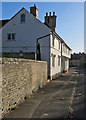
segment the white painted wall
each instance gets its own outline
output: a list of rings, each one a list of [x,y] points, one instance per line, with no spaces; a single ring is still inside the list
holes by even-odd
[[[21,50],[24,52],[36,52],[36,42],[37,38],[42,37],[48,34],[50,34],[51,30],[47,26],[42,23],[31,14],[24,9],[21,11],[2,28],[2,40],[3,52],[19,52]],[[59,47],[59,41],[57,37],[55,37],[54,44],[54,46],[52,46],[52,36],[53,38],[52,33],[50,36],[40,39],[39,41],[41,48],[41,56],[42,60],[47,61],[48,63],[48,75],[52,76],[60,72],[61,72],[61,58],[60,61],[60,66],[58,66],[58,55],[61,56],[61,43],[60,46],[60,50]],[[7,34],[10,33],[15,33],[16,35],[16,39],[13,41],[7,40]],[[20,17],[22,13],[24,13],[26,17],[26,19],[25,23],[21,23],[20,21]],[[55,59],[55,67],[52,66],[52,53],[56,56]],[[63,53],[65,52],[63,51],[62,55],[66,57],[70,57],[70,54]]]
[[[70,58],[71,58],[71,51],[63,42],[62,45],[62,56],[64,56]]]
[[[51,50],[50,51],[51,56],[50,57],[51,65],[50,63],[51,72],[51,76],[52,76],[60,72],[61,72],[61,58],[60,61],[60,66],[58,66],[58,55],[61,56],[61,46],[59,50],[59,41],[55,36],[54,43],[55,43],[53,47],[52,43],[53,37],[51,33],[50,42],[51,40],[50,47]],[[53,68],[52,63],[52,55],[53,53],[56,57],[55,58],[55,66]]]
[[[9,53],[12,49],[13,52],[21,50],[25,51],[34,52],[35,52],[36,48],[35,50],[36,46],[36,39],[39,37],[43,36],[47,34],[49,34],[50,30],[47,26],[43,24],[38,20],[31,14],[23,9],[20,13],[16,15],[13,19],[4,26],[2,30],[3,34],[2,32],[2,37],[3,51],[9,51]],[[15,33],[16,35],[16,39],[15,41],[11,41],[7,40],[7,34],[9,33]],[[25,23],[21,23],[20,21],[20,17],[23,12],[26,16],[26,21]],[[48,46],[49,43],[49,39],[47,39],[46,44],[48,47],[49,45]],[[27,51],[26,49],[27,47]]]
[[[49,60],[50,52],[50,46],[49,48],[50,44],[50,36],[46,36],[48,37],[45,37],[39,40],[38,43],[40,43],[40,45],[41,57],[42,61],[47,61],[48,67],[48,76],[50,73],[50,68],[49,70],[50,66],[50,58]],[[48,43],[47,44],[47,42],[48,42]]]
[[[50,29],[45,25],[42,23],[31,14],[25,10],[24,9],[18,14],[9,22],[2,28],[3,33],[2,36],[3,52],[19,52],[21,50],[24,52],[36,52],[36,44],[37,38],[42,37],[50,33],[51,29]],[[49,57],[50,51],[49,53],[50,47],[49,48],[50,44],[50,38],[49,36],[44,38],[43,38],[39,40],[39,41],[41,48],[41,57],[43,61],[47,61],[48,63],[48,69],[49,67],[49,60],[50,62]],[[7,40],[7,34],[10,33],[15,33],[16,35],[16,40],[13,41]],[[22,13],[24,13],[26,17],[26,21],[25,23],[21,23],[20,20],[21,20],[20,17]],[[49,68],[48,70],[48,75],[49,73]]]
[[[52,44],[53,37],[51,33],[50,39],[51,43],[50,41],[50,55],[51,53],[50,59],[51,63],[50,61],[51,65],[50,63],[51,72],[51,76],[55,75],[55,74],[59,73],[63,70],[68,70],[69,68],[69,64],[70,52],[69,48],[65,46],[65,48],[67,49],[67,53],[66,51],[62,51],[63,62],[62,63],[62,68],[61,65],[61,58],[60,59],[60,67],[58,64],[58,55],[61,57],[61,43],[60,44],[60,50],[59,47],[59,39],[56,37],[55,36],[54,43],[54,47]],[[52,63],[52,55],[53,53],[56,57],[55,58],[55,65],[53,68]],[[69,54],[68,52],[69,49]]]

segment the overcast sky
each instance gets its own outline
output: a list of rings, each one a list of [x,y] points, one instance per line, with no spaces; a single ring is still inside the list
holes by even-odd
[[[66,2],[34,2],[36,3],[32,2],[33,3],[29,2],[3,2],[2,5],[2,19],[9,19],[23,7],[25,7],[29,12],[30,10],[30,6],[33,6],[35,3],[36,5],[37,6],[39,11],[38,10],[39,21],[40,19],[43,23],[44,21],[44,17],[47,11],[48,12],[53,12],[54,10],[57,16],[57,23],[56,30],[57,32],[71,48],[73,53],[76,52],[76,53],[81,52],[85,51],[84,50],[84,3],[82,2],[68,2],[70,3]]]

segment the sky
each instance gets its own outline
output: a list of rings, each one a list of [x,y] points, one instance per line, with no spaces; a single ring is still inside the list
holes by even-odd
[[[35,3],[38,8],[38,16],[40,17],[38,17],[40,21],[44,22],[44,17],[46,14],[46,12],[50,12],[53,13],[54,11],[57,17],[56,24],[56,31],[64,40],[67,44],[72,50],[72,53],[76,53],[83,52],[84,50],[84,2],[2,2],[2,19],[9,19],[15,14],[23,7],[24,7],[29,11],[30,11],[30,7],[34,5]]]

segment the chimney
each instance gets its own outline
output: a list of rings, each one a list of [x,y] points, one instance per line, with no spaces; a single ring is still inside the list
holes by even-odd
[[[46,16],[48,16],[48,13],[46,13]]]
[[[45,24],[51,28],[55,33],[56,31],[56,18],[58,16],[56,16],[54,11],[52,16],[50,11],[50,13],[48,17],[48,13],[46,13],[45,20]]]
[[[55,16],[55,12],[53,12],[53,16]]]
[[[30,7],[30,13],[36,17],[38,20],[38,9],[34,3],[34,6],[32,7]]]
[[[51,13],[50,11],[50,15],[51,17]]]

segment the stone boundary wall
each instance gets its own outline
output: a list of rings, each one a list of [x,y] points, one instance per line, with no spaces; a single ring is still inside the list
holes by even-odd
[[[3,58],[2,61],[2,114],[4,115],[10,110],[14,107],[19,104],[23,101],[24,101],[25,98],[27,98],[31,95],[33,91],[36,91],[41,87],[47,83],[47,62],[43,61],[37,61],[25,59],[7,58]]]

